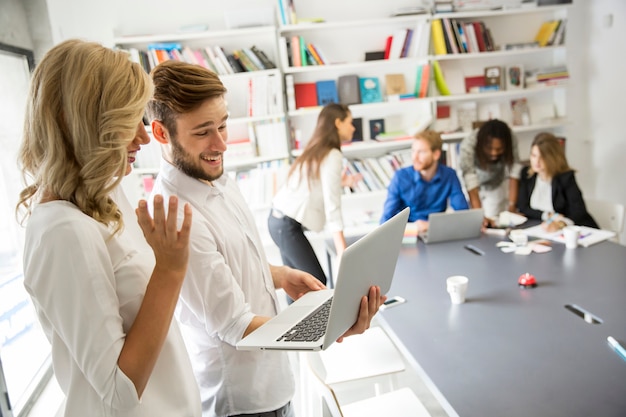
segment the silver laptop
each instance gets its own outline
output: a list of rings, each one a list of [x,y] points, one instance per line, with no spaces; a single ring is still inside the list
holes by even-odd
[[[418,234],[418,237],[426,243],[432,243],[480,237],[484,215],[482,209],[470,209],[450,212],[434,213],[430,214],[428,220],[429,225],[427,232]]]
[[[379,286],[384,295],[390,288],[410,209],[406,208],[348,247],[343,253],[339,267],[336,286],[334,290],[329,289],[309,292],[296,301],[279,314],[237,343],[236,348],[242,350],[255,350],[260,349],[313,351],[326,349],[354,324],[358,316],[360,301],[363,295],[367,295],[371,286]]]

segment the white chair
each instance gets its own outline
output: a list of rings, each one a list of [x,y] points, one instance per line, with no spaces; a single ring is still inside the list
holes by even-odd
[[[588,211],[598,224],[600,228],[616,232],[617,235],[614,241],[619,241],[619,236],[623,230],[625,210],[624,205],[603,200],[593,199],[585,199],[585,204]]]
[[[403,373],[406,368],[404,358],[381,327],[372,327],[361,335],[348,337],[340,344],[335,344],[325,351],[305,354],[308,365],[309,380],[314,386],[321,397],[322,415],[336,417],[361,417],[385,415],[418,417],[429,416],[429,413],[411,389],[406,387],[398,389],[398,375]],[[384,414],[379,410],[387,410]]]

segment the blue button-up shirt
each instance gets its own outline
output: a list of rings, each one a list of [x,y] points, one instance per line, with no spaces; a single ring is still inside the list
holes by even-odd
[[[390,183],[381,219],[381,223],[392,217],[406,207],[410,208],[409,222],[420,220],[428,220],[429,213],[443,212],[448,208],[448,202],[454,210],[468,209],[469,207],[456,172],[452,168],[439,164],[434,177],[429,181],[422,179],[420,173],[411,166],[403,168],[397,171]]]

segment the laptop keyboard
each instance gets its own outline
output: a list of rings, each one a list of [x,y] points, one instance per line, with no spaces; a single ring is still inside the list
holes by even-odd
[[[310,342],[318,340],[325,333],[327,325],[332,301],[332,297],[319,307],[308,316],[282,335],[277,341]]]

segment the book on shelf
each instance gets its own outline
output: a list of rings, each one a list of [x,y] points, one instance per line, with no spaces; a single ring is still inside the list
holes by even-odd
[[[291,55],[289,42],[287,38],[283,36],[278,38],[279,56],[281,60],[281,67],[286,68],[290,66],[291,61],[290,57]]]
[[[391,74],[385,74],[385,92],[387,96],[394,95],[399,95],[407,93],[406,83],[404,74],[400,73],[395,73]]]
[[[314,107],[318,105],[317,92],[316,84],[313,82],[309,83],[295,83],[294,86],[296,109],[306,107]]]
[[[292,111],[296,110],[295,91],[294,82],[294,76],[291,74],[285,74],[285,94],[286,94],[288,110]]]
[[[566,28],[567,24],[567,19],[565,18],[563,19],[562,19],[560,24],[555,34],[552,45],[563,45],[565,41]]]
[[[461,103],[456,107],[457,119],[458,120],[457,124],[463,131],[468,132],[473,130],[473,123],[478,120],[477,103],[475,102],[467,102],[465,103]]]
[[[385,52],[384,50],[382,51],[366,51],[365,53],[364,60],[367,61],[381,60],[385,59]]]
[[[433,51],[435,55],[443,55],[447,54],[446,43],[444,36],[443,26],[441,19],[434,19],[431,23],[431,31],[432,43]]]
[[[315,46],[311,43],[307,43],[306,45],[307,49],[308,52],[313,59],[316,65],[324,65],[326,64]]]
[[[452,117],[451,106],[448,104],[443,104],[439,103],[436,107],[436,118],[432,125],[432,129],[438,132],[443,133],[453,132],[457,129],[456,120]]]
[[[473,26],[477,44],[479,52],[486,52],[488,51],[487,47],[487,43],[485,37],[485,30],[484,32],[485,24],[481,21],[470,22]]]
[[[380,85],[378,77],[360,77],[359,80],[360,91],[361,99],[361,103],[375,103],[383,101],[382,96]]]
[[[252,159],[256,156],[256,152],[253,144],[250,138],[244,138],[240,139],[232,140],[227,141],[227,149],[225,153],[226,159],[227,157],[229,161],[238,160]]]
[[[250,48],[244,48],[241,48],[242,53],[247,57],[256,69],[254,70],[262,70],[267,69],[260,59]]]
[[[512,125],[517,126],[527,126],[531,124],[529,107],[526,98],[512,99],[511,101],[512,121]]]
[[[504,84],[504,80],[502,72],[502,67],[498,66],[489,66],[484,68],[484,85],[489,86],[498,86],[500,89]]]
[[[352,123],[355,129],[355,130],[352,137],[352,141],[354,142],[359,141],[363,141],[364,137],[363,136],[363,129],[362,118],[358,117],[352,119]]]
[[[539,45],[541,47],[549,46],[549,43],[558,27],[560,22],[559,20],[550,20],[542,23],[534,39]]]
[[[435,84],[438,90],[440,95],[446,96],[451,94],[448,86],[445,80],[445,78],[438,61],[433,61],[432,64],[433,73],[433,77],[435,81]]]
[[[262,62],[265,69],[275,69],[276,65],[269,58],[263,50],[254,45],[250,47],[250,49],[259,59]]]
[[[500,47],[501,50],[517,50],[530,49],[539,48],[539,43],[536,41],[532,41],[530,42],[526,42],[510,43],[502,44]]]
[[[525,76],[523,65],[519,64],[515,65],[511,65],[506,67],[505,77],[506,81],[506,89],[509,90],[521,89],[524,88],[524,74]]]
[[[254,123],[254,130],[258,153],[259,156],[264,157],[278,157],[287,156],[288,152],[287,145],[286,128],[284,119],[280,118],[275,120],[268,120]]]
[[[458,54],[459,50],[455,35],[451,22],[449,18],[442,18],[443,31],[444,39],[446,43],[447,53]]]
[[[413,39],[414,30],[409,28],[406,31],[406,35],[404,41],[400,55],[400,58],[404,58],[409,56],[410,53],[411,43]]]
[[[300,56],[300,63],[302,67],[310,65],[309,64],[308,56],[307,54],[306,43],[303,36],[297,36],[297,43]]]
[[[486,86],[484,75],[475,75],[473,76],[468,76],[464,77],[464,81],[466,93],[478,92],[478,88]]]
[[[374,157],[368,157],[362,159],[366,168],[372,173],[374,177],[376,177],[381,184],[384,189],[386,189],[391,181],[393,175],[389,176],[388,172],[382,167],[378,159]]]
[[[321,80],[316,82],[317,102],[318,106],[324,106],[330,103],[339,103],[337,88],[335,80]]]
[[[458,44],[459,46],[459,50],[464,53],[470,52],[469,51],[467,42],[467,38],[464,31],[463,24],[464,23],[454,20],[453,21],[453,22]]]
[[[301,61],[300,46],[300,37],[295,35],[291,37],[289,43],[289,47],[291,59],[291,66],[295,67],[299,67],[303,66]]]
[[[407,38],[408,29],[400,29],[395,31],[392,35],[392,39],[390,47],[389,54],[387,59],[398,59],[402,57],[402,53],[405,42]]]
[[[471,22],[467,23],[463,23],[463,27],[465,35],[466,35],[468,48],[468,52],[472,53],[476,53],[480,52],[476,35],[473,24]]]
[[[381,118],[377,119],[373,119],[369,120],[369,124],[370,136],[371,139],[377,139],[378,135],[385,133],[385,120]]]
[[[415,91],[418,98],[424,98],[428,96],[428,91],[430,84],[430,63],[425,63],[418,67],[419,91]],[[418,86],[416,83],[416,90]]]
[[[232,54],[226,54],[226,57],[230,65],[236,73],[245,72],[246,70],[241,63],[240,60],[235,57],[234,53]]]
[[[358,75],[352,74],[348,74],[340,76],[337,81],[337,86],[339,101],[342,104],[348,105],[361,103],[360,86],[359,79]]]
[[[231,66],[230,65],[226,56],[224,49],[218,45],[214,45],[214,54],[218,61],[222,63],[225,69],[227,74],[234,74],[235,72]]]

